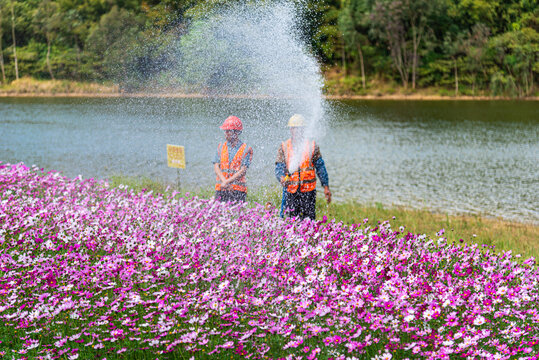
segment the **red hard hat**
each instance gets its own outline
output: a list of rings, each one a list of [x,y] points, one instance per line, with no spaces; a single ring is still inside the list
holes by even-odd
[[[241,121],[238,117],[234,116],[229,116],[224,122],[220,128],[223,130],[236,130],[241,131],[243,130],[243,126]]]

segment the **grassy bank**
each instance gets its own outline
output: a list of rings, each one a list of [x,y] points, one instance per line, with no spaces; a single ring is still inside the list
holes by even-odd
[[[7,84],[0,85],[0,95],[25,95],[29,96],[50,95],[103,95],[118,94],[119,90],[118,86],[111,83],[106,84],[102,84],[91,82],[80,82],[69,80],[39,80],[29,77],[25,77]]]
[[[367,219],[371,228],[388,219],[393,229],[397,229],[403,226],[405,232],[420,233],[435,237],[440,230],[444,229],[444,235],[450,242],[486,245],[486,247],[494,246],[496,251],[511,251],[515,254],[521,254],[523,259],[533,256],[539,259],[539,226],[490,218],[478,215],[464,215],[458,216],[431,212],[427,209],[412,209],[404,207],[385,207],[381,204],[363,204],[355,202],[335,202],[328,206],[321,197],[317,203],[317,218],[321,220],[324,216],[348,224],[362,223]],[[160,193],[166,192],[171,186],[147,178],[137,179],[120,176],[116,176],[111,179],[111,186],[128,185],[136,191],[145,189]],[[248,202],[265,204],[269,202],[275,207],[280,208],[280,191],[276,188],[272,188],[267,191],[248,194]],[[213,189],[184,189],[182,193],[188,192],[203,198],[210,198],[213,194]]]
[[[439,87],[432,87],[417,89],[407,89],[396,83],[377,79],[370,79],[367,83],[366,89],[362,87],[361,77],[354,75],[346,75],[333,71],[325,74],[325,81],[324,90],[326,98],[333,99],[378,99],[401,100],[479,100],[512,99],[507,96],[493,96],[487,91],[472,92],[464,87],[456,96],[454,89]],[[187,94],[170,92],[156,93],[121,93],[118,85],[110,82],[103,84],[92,82],[80,82],[69,80],[39,80],[29,77],[25,77],[7,84],[0,84],[0,96],[80,96],[97,97],[120,96],[149,96],[172,97],[202,97],[204,94]],[[539,91],[534,96],[523,98],[527,100],[539,100]]]
[[[366,79],[364,88],[361,75],[352,73],[346,74],[339,68],[326,69],[324,74],[325,81],[324,90],[329,98],[387,99],[433,100],[440,99],[447,100],[452,99],[465,100],[470,99],[474,100],[491,99],[511,99],[516,98],[516,94],[494,94],[488,89],[474,89],[470,86],[461,83],[457,92],[452,84],[445,86],[439,86],[419,87],[415,89],[403,87],[401,83],[390,80],[373,77]],[[535,100],[539,100],[539,89],[531,96],[520,99]]]
[[[371,224],[376,225],[380,221],[389,220],[394,229],[404,226],[406,232],[421,233],[434,237],[441,228],[445,230],[443,235],[451,242],[465,242],[470,244],[474,243],[489,246],[495,246],[496,251],[511,251],[515,254],[522,254],[523,258],[533,256],[539,258],[539,226],[483,217],[478,215],[463,215],[457,216],[438,213],[434,213],[426,209],[411,209],[403,207],[391,207],[385,208],[379,204],[377,205],[352,203],[336,203],[327,207],[323,204],[319,204],[320,209],[319,214],[340,220],[348,224],[360,222],[364,218],[368,218]]]

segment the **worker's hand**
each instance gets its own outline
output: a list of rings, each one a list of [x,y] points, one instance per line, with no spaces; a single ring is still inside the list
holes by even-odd
[[[289,182],[289,177],[287,176],[283,176],[282,178],[281,176],[280,182],[283,187],[287,187]]]
[[[331,192],[329,188],[329,186],[325,186],[324,188],[324,192],[327,203],[330,204],[331,202],[331,196],[332,196]]]
[[[231,185],[229,179],[224,180],[221,184],[221,189],[224,190],[229,190],[231,189]]]

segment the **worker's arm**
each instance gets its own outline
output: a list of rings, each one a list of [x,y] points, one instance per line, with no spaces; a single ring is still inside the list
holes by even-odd
[[[281,145],[278,150],[277,158],[275,164],[275,175],[276,179],[280,182],[283,187],[287,186],[287,181],[285,178],[287,174],[285,160],[284,152],[282,146],[283,145]]]
[[[217,176],[221,182],[222,183],[224,183],[226,180],[220,168],[219,163],[214,163],[214,170]]]
[[[233,182],[237,179],[241,177],[246,174],[247,168],[247,166],[243,165],[242,165],[239,170],[239,171],[235,173],[229,178],[224,180],[223,182],[223,186],[227,187]]]
[[[284,219],[284,212],[286,204],[287,183],[284,179],[286,175],[286,166],[284,162],[277,162],[275,165],[275,175],[276,179],[280,182],[283,187],[282,195],[282,199],[280,211],[280,217]]]
[[[225,190],[229,188],[231,183],[237,179],[245,174],[247,170],[247,166],[241,166],[239,171],[237,172],[229,178],[227,180],[224,176],[219,166],[219,164],[214,164],[214,169],[216,174],[220,180],[221,182],[221,188]]]
[[[214,165],[214,171],[216,174],[218,178],[221,183],[224,183],[226,179],[225,178],[220,168],[220,155],[221,145],[219,145],[219,147],[215,154],[213,161]]]
[[[244,157],[243,157],[241,165],[239,170],[224,182],[227,185],[233,182],[237,179],[240,178],[245,175],[247,170],[249,167],[253,157],[253,151],[251,147],[249,147]]]
[[[285,181],[286,173],[286,167],[285,163],[284,163],[278,162],[280,163],[276,163],[275,168],[275,175],[276,179],[280,182],[282,186],[286,186],[286,179]]]
[[[315,162],[315,166],[316,172],[324,188],[324,193],[328,204],[331,203],[331,194],[332,196],[329,186],[329,178],[326,167],[325,168],[325,163],[322,157],[319,157]]]

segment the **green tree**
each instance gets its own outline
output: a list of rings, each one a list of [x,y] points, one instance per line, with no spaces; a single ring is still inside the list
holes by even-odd
[[[539,33],[531,28],[527,27],[520,30],[510,31],[497,36],[491,39],[489,46],[494,53],[495,60],[501,69],[505,70],[505,74],[499,73],[493,77],[491,86],[499,93],[502,84],[505,92],[512,94],[513,88],[519,96],[526,96],[532,93],[534,86],[534,78],[539,72]]]
[[[3,41],[3,20],[4,16],[3,12],[4,8],[4,1],[0,0],[0,67],[2,74],[2,83],[6,83],[5,66],[4,62]]]
[[[13,67],[13,73],[16,79],[18,79],[23,69],[29,67],[25,65],[36,63],[34,57],[26,58],[24,48],[29,42],[33,41],[32,20],[33,11],[40,0],[28,0],[24,1],[14,0],[5,0],[3,2],[7,15],[10,20],[10,31],[12,47],[12,58],[10,61],[9,67]],[[23,62],[29,62],[26,64]]]
[[[219,27],[210,22],[195,20],[189,33],[182,37],[180,43],[182,51],[182,64],[183,72],[181,76],[186,87],[198,92],[224,92],[228,94],[242,93],[255,84],[246,82],[255,78],[250,57],[245,51],[241,44],[233,42],[227,40],[227,36],[222,34]]]
[[[342,38],[337,25],[340,7],[340,0],[293,0],[289,2],[295,7],[297,18],[297,26],[302,39],[310,48],[313,54],[324,63],[332,62],[336,60],[335,44],[339,44]],[[225,9],[239,4],[244,5],[259,6],[265,3],[271,3],[273,0],[213,0],[211,1],[197,1],[189,8],[185,12],[185,16],[193,20],[198,20],[208,15],[207,14],[220,9]],[[191,4],[188,0],[183,2]]]
[[[142,3],[142,10],[145,14],[146,18],[146,24],[147,28],[160,33],[177,32],[185,29],[186,26],[190,20],[190,18],[187,14],[191,9],[202,2],[195,0],[149,0]],[[199,15],[204,13],[204,9],[199,9],[191,11]],[[213,2],[209,2],[214,6],[217,5]]]
[[[85,43],[92,26],[97,26],[97,24],[85,17],[83,10],[78,6],[66,3],[66,0],[57,0],[59,5],[59,11],[61,22],[58,37],[65,49],[63,53],[63,57],[65,61],[61,64],[64,68],[66,76],[78,79],[87,78],[91,78],[95,75],[94,70],[92,65],[94,56],[88,51],[84,53]]]
[[[333,63],[338,61],[338,52],[336,47],[343,42],[342,33],[339,31],[338,22],[341,4],[339,0],[332,0],[320,1],[312,0],[302,1],[297,1],[298,12],[301,16],[300,29],[303,35],[303,41],[312,48],[312,53],[323,63]]]
[[[471,73],[472,83],[472,93],[474,96],[477,80],[477,75],[481,70],[486,78],[486,73],[483,66],[484,58],[486,54],[490,30],[488,27],[482,24],[475,24],[472,28],[463,44],[466,56],[467,68]]]
[[[372,7],[372,0],[344,0],[343,3],[339,18],[339,27],[348,46],[352,49],[356,49],[359,57],[362,82],[362,88],[366,87],[364,56],[362,47],[368,43],[369,14]]]
[[[447,53],[450,57],[453,64],[454,71],[455,89],[455,96],[459,96],[459,85],[458,68],[459,58],[465,54],[465,49],[464,34],[460,33],[456,37],[452,37],[448,34],[444,40],[444,47]]]
[[[443,2],[435,0],[377,0],[374,4],[370,19],[371,27],[376,36],[383,40],[388,44],[393,62],[399,73],[404,87],[408,87],[411,72],[412,89],[416,87],[416,78],[417,68],[419,63],[420,49],[425,44],[425,39],[429,34],[431,23],[436,20],[438,14],[443,8]]]
[[[462,29],[468,29],[480,23],[492,28],[501,25],[496,23],[497,18],[503,2],[503,0],[457,0],[453,2],[450,2],[451,6],[449,11],[454,18],[458,18]],[[508,3],[511,1],[505,1]]]
[[[44,35],[46,40],[47,46],[46,62],[48,71],[51,79],[55,79],[51,66],[50,58],[52,42],[56,39],[61,23],[60,14],[58,11],[58,5],[56,2],[49,0],[43,0],[35,11],[34,16],[34,28],[36,33]]]
[[[98,24],[92,28],[86,40],[86,50],[93,54],[94,65],[103,78],[112,77],[118,79],[125,77],[125,71],[127,64],[132,58],[133,48],[137,43],[137,36],[139,35],[143,22],[130,11],[114,6],[111,10],[102,16]]]
[[[13,50],[15,69],[15,75],[17,80],[19,79],[18,58],[17,59],[16,43],[15,22],[14,0],[11,0],[10,8],[11,10],[11,22],[12,36]]]

